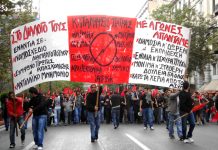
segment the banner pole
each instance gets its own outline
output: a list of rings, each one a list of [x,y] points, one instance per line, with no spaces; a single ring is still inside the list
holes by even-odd
[[[95,107],[98,107],[99,97],[99,89],[100,87],[98,83],[98,85],[97,88],[98,86],[97,92],[96,103]],[[98,115],[98,110],[95,110],[95,119]]]

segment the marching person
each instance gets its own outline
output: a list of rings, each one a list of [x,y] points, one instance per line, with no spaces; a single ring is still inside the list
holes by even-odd
[[[190,94],[189,89],[190,88],[189,83],[186,81],[184,81],[183,86],[183,90],[180,92],[179,97],[180,102],[179,105],[180,115],[182,118],[182,128],[184,143],[192,143],[195,141],[192,138],[193,131],[195,127],[195,120],[194,115],[192,111],[192,109],[194,105],[194,101],[191,96],[191,92]],[[187,133],[187,120],[189,123],[189,130],[187,135]]]
[[[30,93],[32,97],[30,101],[29,102],[29,113],[33,113],[32,124],[33,135],[35,144],[33,148],[36,149],[41,150],[43,149],[44,131],[46,121],[47,117],[47,110],[48,102],[44,96],[42,94],[38,93],[37,89],[33,87],[32,86],[29,90],[29,94]]]
[[[96,84],[93,84],[89,87],[91,87],[91,91],[87,96],[86,106],[87,108],[87,118],[90,125],[91,137],[91,142],[96,142],[94,141],[98,139],[98,134],[100,126],[100,96],[102,91],[102,87],[99,88],[99,91],[97,91],[97,87]]]
[[[112,116],[114,127],[114,129],[117,129],[119,127],[119,123],[120,119],[119,120],[120,114],[120,109],[121,97],[117,92],[113,92],[115,93],[111,96],[110,101],[111,99],[112,111]]]
[[[154,130],[153,123],[153,115],[152,104],[151,93],[147,90],[149,89],[145,89],[143,94],[141,95],[140,100],[140,112],[142,113],[143,117],[144,130],[145,130],[149,127],[147,126],[149,123],[150,130]]]
[[[168,110],[169,114],[168,112],[169,122],[168,130],[169,132],[169,136],[171,139],[175,139],[174,132],[174,123],[176,123],[178,137],[182,140],[183,136],[182,129],[182,124],[179,112],[179,100],[180,102],[179,96],[180,92],[175,89],[171,89],[169,90],[168,91],[169,98],[168,105]],[[175,122],[173,121],[176,120]]]
[[[23,113],[24,113],[22,105],[23,101],[22,98],[15,97],[14,93],[13,92],[9,92],[8,96],[7,107],[10,125],[10,147],[8,148],[15,148],[15,130],[17,130],[17,124],[18,122],[19,126],[23,123],[24,119],[23,118]],[[21,142],[22,146],[24,145],[25,137],[25,127],[23,126],[20,131],[21,131]]]
[[[2,111],[4,120],[5,130],[8,131],[9,125],[9,120],[7,108],[8,94],[6,93],[4,94],[3,94],[0,96],[1,106]]]
[[[78,91],[77,89],[76,94],[74,98],[75,105],[74,108],[74,124],[76,124],[80,123],[81,119],[82,104],[82,102],[84,102],[83,96],[81,94],[79,90]]]

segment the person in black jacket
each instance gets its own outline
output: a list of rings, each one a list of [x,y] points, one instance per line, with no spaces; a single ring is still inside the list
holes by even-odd
[[[87,96],[86,106],[87,110],[87,118],[90,125],[91,135],[91,142],[96,142],[94,141],[98,139],[98,134],[100,126],[100,96],[102,91],[102,87],[99,88],[99,93],[97,90],[97,86],[94,84],[93,84],[89,87],[91,87],[91,91]]]
[[[33,148],[35,149],[42,150],[43,148],[44,130],[47,118],[47,110],[48,102],[44,96],[42,94],[38,93],[37,89],[33,87],[32,86],[29,90],[29,94],[30,93],[32,97],[30,101],[29,102],[29,113],[33,113],[32,124],[33,134],[35,145]]]
[[[192,111],[192,109],[194,106],[194,101],[191,96],[191,93],[189,91],[189,83],[186,81],[184,81],[183,85],[183,89],[179,94],[179,106],[180,116],[182,116],[182,127],[183,137],[184,143],[192,143],[195,141],[192,138],[192,134],[195,127],[195,120],[194,115]],[[189,130],[187,135],[187,133],[187,120],[189,123]]]
[[[121,97],[117,92],[113,92],[115,93],[112,95],[110,99],[112,107],[112,117],[113,121],[114,129],[117,129],[119,126],[119,122],[120,118],[119,120],[120,115],[120,111]]]

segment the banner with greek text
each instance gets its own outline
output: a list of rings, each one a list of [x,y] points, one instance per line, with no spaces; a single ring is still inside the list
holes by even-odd
[[[137,22],[134,41],[132,63],[131,63],[129,83],[144,84],[161,86],[166,87],[170,87],[181,88],[182,83],[184,79],[185,70],[187,66],[187,56],[189,51],[190,39],[189,41],[190,35],[190,29],[177,25],[168,23],[150,20],[142,20],[138,19]]]
[[[134,38],[136,18],[113,17],[109,16],[72,16],[68,17],[69,39],[71,67],[71,81],[87,82],[98,83],[111,84],[128,83],[132,52],[133,42]]]
[[[145,84],[169,87],[171,86],[179,88],[183,80],[184,74],[187,67],[187,58],[190,42],[190,29],[173,24],[149,20],[142,20],[133,18],[106,16],[97,16],[92,15],[88,16],[69,16],[65,18],[44,21],[38,20],[13,29],[11,33],[11,47],[14,87],[15,95],[31,87],[44,82],[62,80],[76,82],[84,82],[110,84],[119,84],[126,83]]]
[[[15,94],[19,93],[30,87],[47,81],[64,80],[70,81],[70,65],[69,56],[68,35],[67,18],[65,19],[58,20],[40,21],[40,20],[29,23],[19,27],[12,30],[11,35],[11,44],[12,62],[13,72],[14,88]]]

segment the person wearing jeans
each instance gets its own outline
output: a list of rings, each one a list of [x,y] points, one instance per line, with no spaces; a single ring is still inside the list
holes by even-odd
[[[97,90],[97,86],[94,84],[92,84],[91,87],[91,92],[87,95],[87,99],[86,103],[87,111],[88,118],[87,118],[90,125],[91,137],[91,142],[96,142],[94,141],[98,139],[98,135],[100,126],[100,110],[99,112],[100,108],[100,96],[102,91],[102,87],[101,86],[98,93]]]
[[[174,123],[176,123],[177,130],[177,134],[181,141],[183,137],[182,128],[182,124],[179,112],[179,93],[181,92],[179,92],[168,90],[167,94],[169,95],[168,108],[169,127],[168,125],[169,136],[171,139],[175,139],[174,134]],[[173,121],[176,120],[175,122]]]
[[[54,111],[55,125],[56,126],[58,126],[60,121],[61,106],[60,97],[61,96],[56,95],[55,99],[54,100],[54,107],[55,105]]]
[[[81,119],[82,104],[82,103],[84,100],[83,101],[83,97],[80,92],[81,91],[76,91],[76,96],[74,98],[75,105],[74,112],[74,124],[76,124],[80,123]]]
[[[112,107],[112,118],[114,126],[114,129],[117,129],[119,127],[119,123],[120,119],[119,120],[120,115],[120,111],[121,97],[118,93],[114,92],[114,94],[112,95],[110,99]]]
[[[145,89],[144,94],[141,95],[140,100],[140,112],[142,113],[143,117],[144,129],[148,129],[147,128],[148,123],[150,128],[152,130],[154,130],[153,123],[153,114],[152,105],[152,101],[150,97],[150,93],[146,90],[148,89]]]
[[[183,89],[179,94],[179,105],[180,115],[182,118],[182,127],[184,143],[192,143],[195,141],[192,138],[192,134],[195,127],[195,121],[194,116],[192,112],[192,108],[194,107],[194,101],[191,96],[191,93],[189,91],[189,83],[186,81],[184,81],[183,85]],[[187,133],[187,120],[189,123],[189,130],[187,135],[186,131]]]
[[[32,126],[34,140],[35,144],[33,148],[36,149],[41,150],[43,149],[44,131],[45,125],[47,118],[47,108],[49,104],[49,101],[45,100],[47,99],[39,93],[38,92],[36,88],[32,87],[29,89],[29,93],[30,93],[32,97],[29,103],[29,113],[33,113]]]
[[[10,121],[10,147],[8,148],[14,148],[15,146],[15,131],[16,127],[18,130],[17,124],[18,122],[19,126],[23,123],[23,113],[24,113],[22,105],[23,101],[23,99],[21,98],[15,97],[13,92],[9,92],[8,97],[9,97],[7,103],[6,102],[8,113],[8,114]],[[24,145],[25,135],[25,126],[23,126],[20,131],[21,131],[21,144]]]

